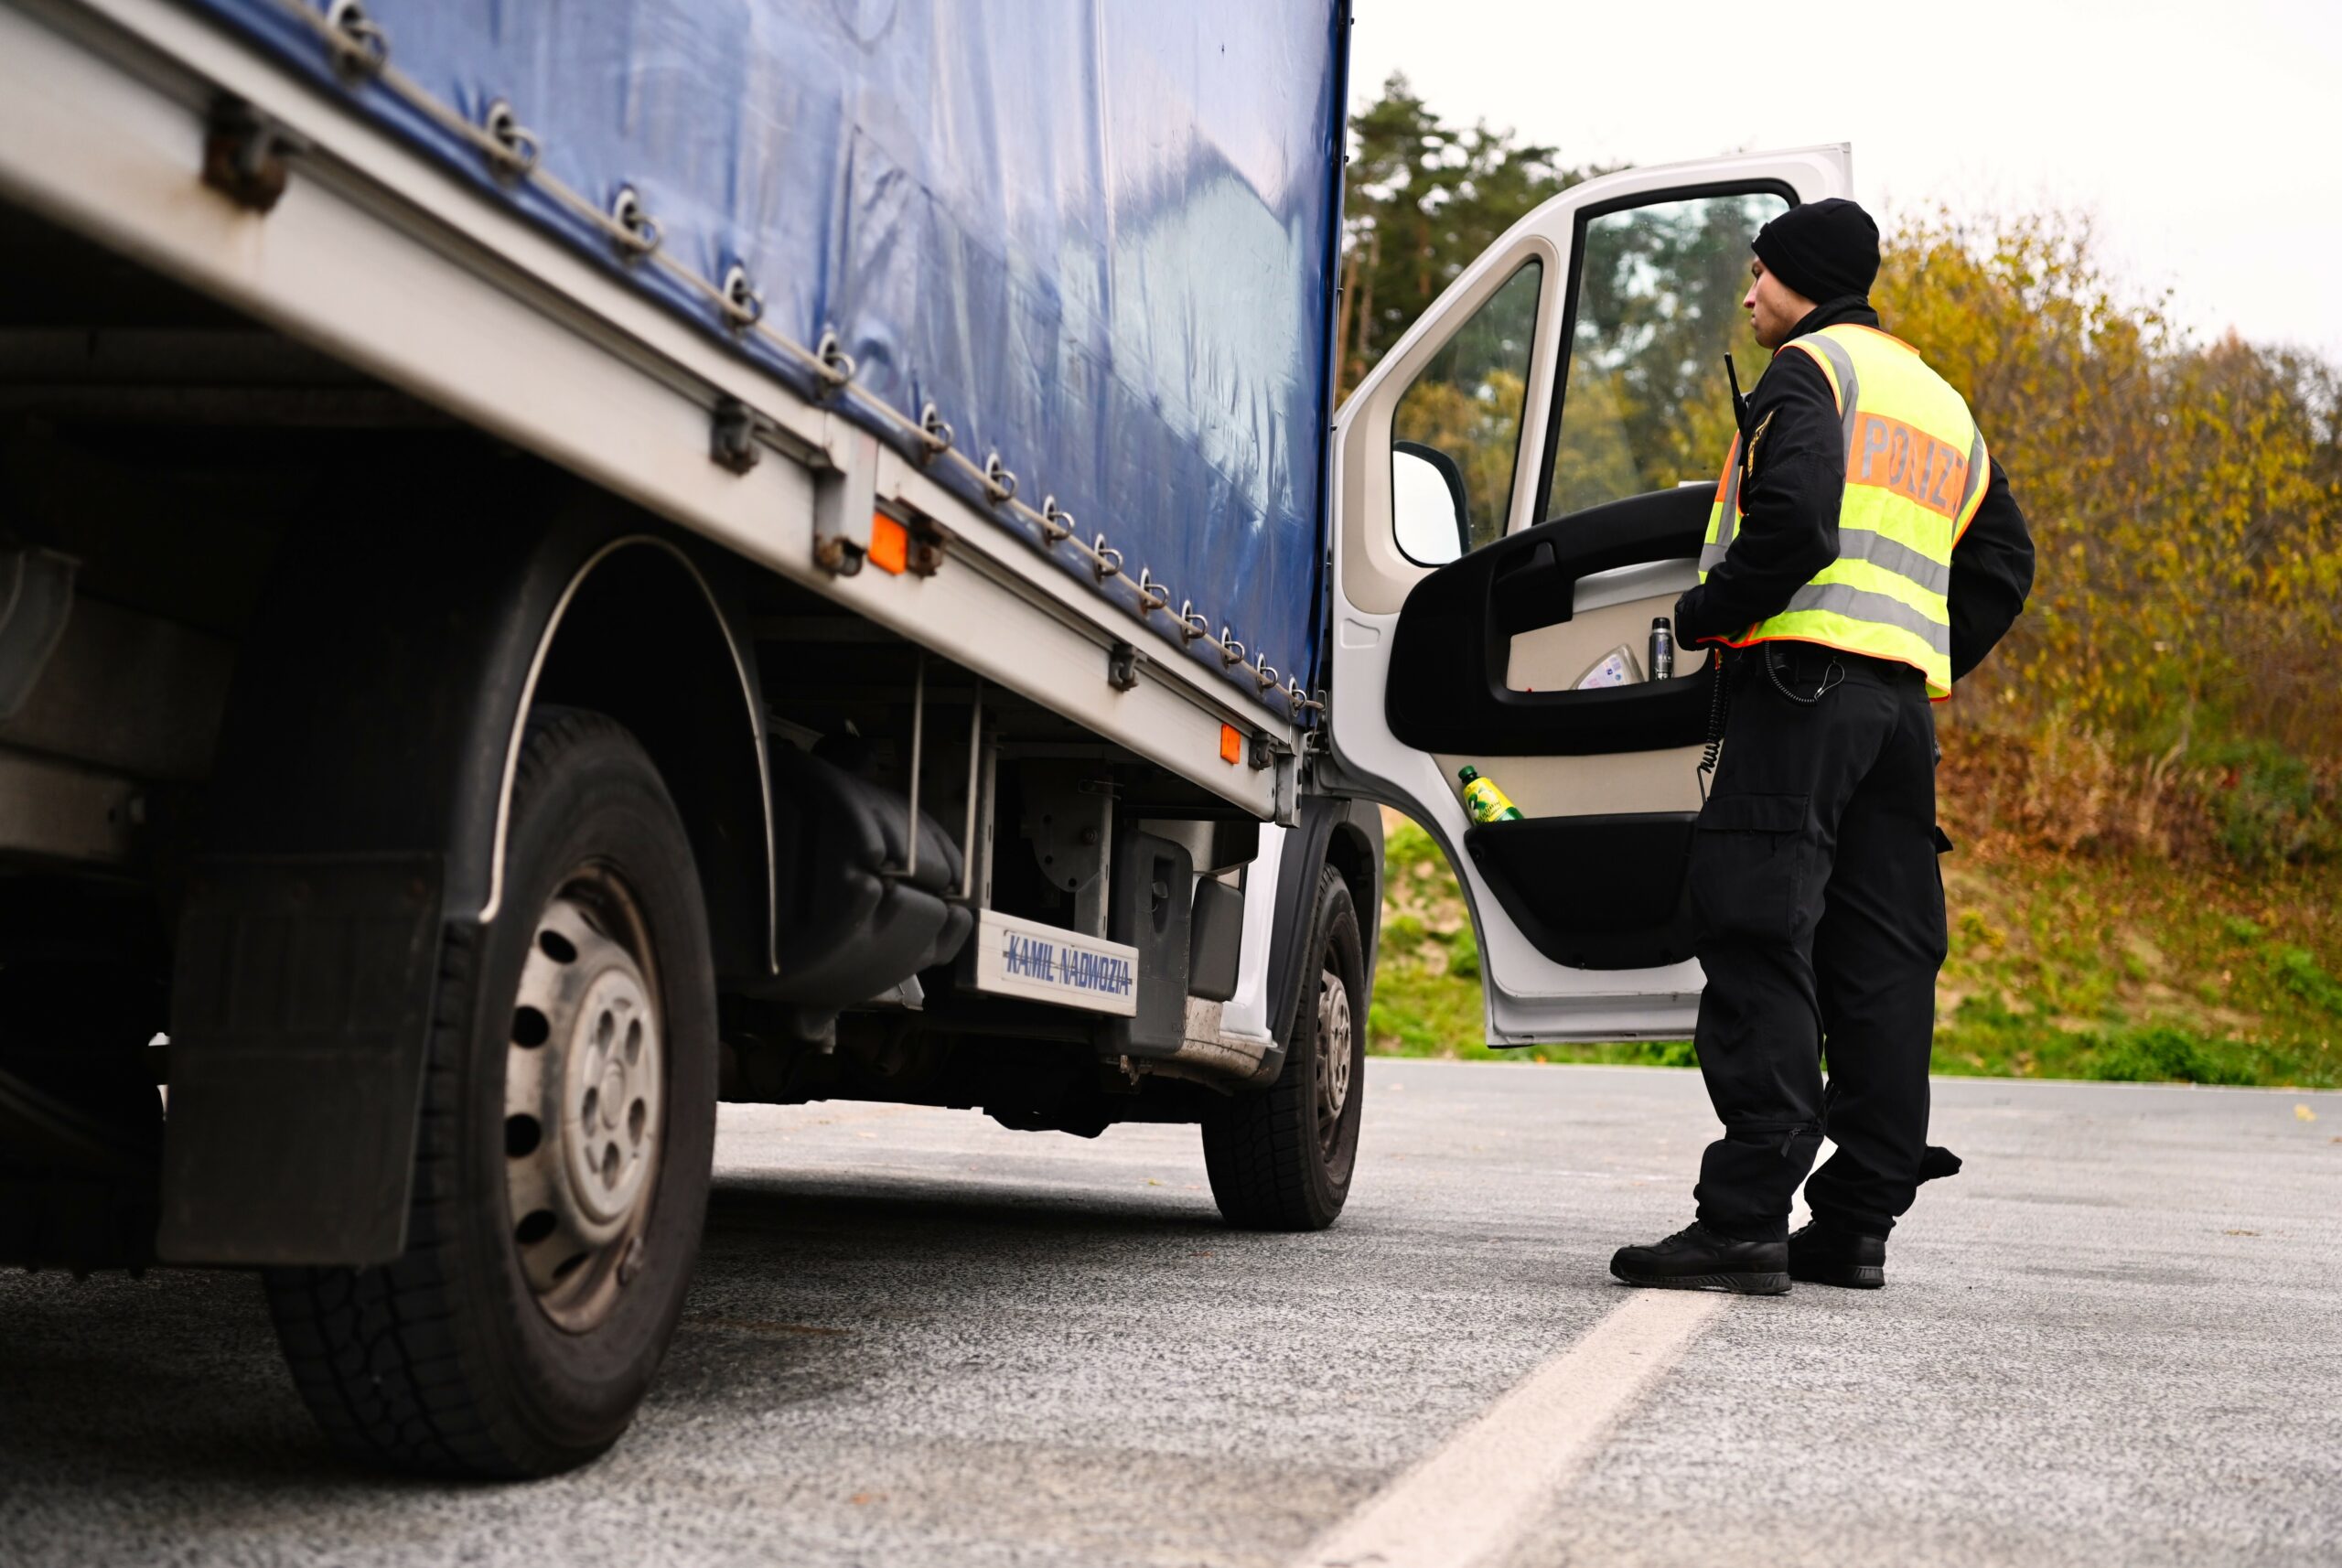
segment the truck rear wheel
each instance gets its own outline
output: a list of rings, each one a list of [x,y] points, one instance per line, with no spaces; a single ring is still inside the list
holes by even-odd
[[[1355,1164],[1362,1104],[1366,992],[1362,939],[1352,897],[1338,871],[1329,865],[1320,870],[1300,997],[1286,1031],[1284,1064],[1276,1081],[1265,1091],[1235,1097],[1209,1108],[1202,1126],[1209,1180],[1219,1208],[1230,1224],[1248,1229],[1288,1230],[1323,1230],[1338,1218],[1345,1202]]]
[[[384,1268],[274,1270],[267,1281],[273,1315],[297,1387],[329,1438],[354,1456],[444,1475],[513,1478],[549,1475],[593,1459],[618,1438],[647,1390],[679,1317],[704,1216],[714,1126],[715,1011],[707,920],[688,839],[657,769],[627,730],[598,714],[548,708],[532,717],[511,803],[502,912],[478,934],[451,934],[446,950],[417,1152],[406,1253]]]

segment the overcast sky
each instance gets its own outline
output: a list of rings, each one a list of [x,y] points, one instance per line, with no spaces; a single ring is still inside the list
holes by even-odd
[[[1563,163],[1659,162],[1827,142],[1852,143],[1858,197],[1875,211],[1950,205],[1969,214],[2054,205],[2095,213],[2110,263],[2141,295],[2168,286],[2175,316],[2202,336],[2233,328],[2255,340],[2298,342],[2342,363],[2342,0],[2041,0],[1831,5],[1670,0],[1627,4],[1546,0],[1354,0],[1353,106],[1370,101],[1390,71],[1402,69],[1436,113],[1467,124],[1477,117],[1560,148]]]

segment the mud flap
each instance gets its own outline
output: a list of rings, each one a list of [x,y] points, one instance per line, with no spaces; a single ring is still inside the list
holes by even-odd
[[[182,913],[170,1015],[172,1074],[164,1149],[159,1256],[174,1262],[226,1264],[384,1263],[404,1251],[409,1182],[438,969],[444,857],[435,854],[222,857],[198,863]]]

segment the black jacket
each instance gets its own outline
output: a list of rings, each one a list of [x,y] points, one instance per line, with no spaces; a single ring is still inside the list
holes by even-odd
[[[1676,635],[1684,645],[1733,636],[1784,609],[1794,594],[1837,557],[1844,467],[1842,425],[1828,381],[1810,355],[1777,353],[1748,401],[1747,430],[1765,430],[1741,489],[1743,517],[1724,560],[1676,604]],[[2003,467],[1995,460],[1978,511],[1954,549],[1950,587],[1950,657],[1954,679],[1966,677],[1997,644],[2023,608],[2033,580],[2035,549]],[[1844,321],[1876,328],[1880,319],[1864,298],[1848,296],[1821,305],[1796,326],[1791,338]]]

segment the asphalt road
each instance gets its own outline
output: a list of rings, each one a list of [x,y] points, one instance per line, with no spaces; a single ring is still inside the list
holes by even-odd
[[[1290,1564],[1399,1492],[1467,1518],[1478,1493],[1427,1494],[1423,1479],[1457,1471],[1499,1491],[1562,1451],[1534,1438],[1490,1447],[1486,1412],[1514,1388],[1544,1391],[1533,1418],[1578,1421],[1575,1460],[1531,1487],[1495,1559],[1510,1568],[1583,1563],[2336,1563],[2342,1553],[2342,1094],[1941,1080],[1935,1130],[1970,1169],[1927,1190],[1876,1294],[1804,1286],[1783,1299],[1651,1298],[1606,1279],[1610,1249],[1681,1223],[1697,1149],[1714,1127],[1695,1075],[1667,1070],[1373,1061],[1362,1170],[1342,1223],[1322,1236],[1241,1236],[1217,1224],[1191,1129],[1118,1128],[1095,1143],[1002,1131],[976,1116],[867,1105],[726,1109],[711,1228],[690,1308],[655,1396],[616,1454],[581,1474],[530,1487],[447,1487],[349,1471],[323,1452],[280,1369],[255,1283],[221,1273],[0,1278],[0,1563],[650,1564]],[[1677,1313],[1665,1352],[1609,1342],[1639,1302]],[[1601,1344],[1639,1381],[1601,1383]]]

